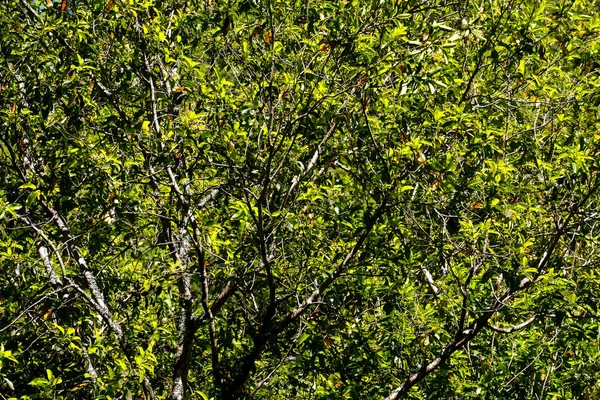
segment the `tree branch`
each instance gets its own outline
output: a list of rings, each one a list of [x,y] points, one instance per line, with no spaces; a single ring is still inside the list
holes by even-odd
[[[498,332],[499,333],[506,333],[506,334],[515,332],[516,331],[520,330],[526,327],[536,320],[537,316],[533,314],[533,316],[527,319],[527,320],[520,324],[512,326],[508,328],[503,328],[495,326],[488,322],[488,327],[494,331]]]
[[[312,304],[319,303],[324,293],[341,275],[348,267],[358,253],[369,236],[376,223],[382,215],[387,206],[385,198],[376,211],[368,221],[360,237],[338,266],[330,274],[304,301],[285,318],[280,323],[273,323],[266,327],[259,334],[252,349],[241,361],[239,371],[224,392],[224,399],[234,399],[239,398],[241,389],[255,367],[255,363],[263,352],[267,344],[277,338],[283,331],[288,326],[305,312]]]

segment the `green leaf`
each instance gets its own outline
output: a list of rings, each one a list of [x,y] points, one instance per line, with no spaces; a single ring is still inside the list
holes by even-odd
[[[454,30],[450,27],[446,25],[435,22],[431,25],[435,28],[438,28],[445,31],[452,31]]]
[[[208,396],[203,392],[199,391],[196,391],[196,394],[200,396],[203,400],[209,400]]]
[[[31,208],[32,205],[36,202],[37,202],[41,195],[41,192],[38,190],[33,190],[28,196],[26,200],[25,205],[27,208]]]
[[[24,184],[23,183],[20,187],[19,185],[19,189],[30,189],[35,190],[36,188],[37,187],[33,184],[29,182],[28,182]]]
[[[31,386],[48,386],[49,383],[48,380],[47,380],[43,378],[36,378],[28,383]]]
[[[523,77],[525,74],[525,59],[521,59],[519,63],[519,71]]]

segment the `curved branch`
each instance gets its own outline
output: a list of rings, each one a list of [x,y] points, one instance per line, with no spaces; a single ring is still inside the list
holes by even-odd
[[[495,326],[488,322],[488,328],[499,333],[506,333],[506,334],[514,332],[522,329],[526,327],[536,320],[537,317],[538,316],[534,315],[522,323],[517,325],[512,326],[508,328],[503,328]]]

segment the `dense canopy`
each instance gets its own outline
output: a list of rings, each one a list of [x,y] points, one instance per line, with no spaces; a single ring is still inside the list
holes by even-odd
[[[0,399],[449,399],[600,398],[600,225],[600,78],[600,16],[596,0],[546,0],[395,0],[227,0],[2,0],[0,8]]]

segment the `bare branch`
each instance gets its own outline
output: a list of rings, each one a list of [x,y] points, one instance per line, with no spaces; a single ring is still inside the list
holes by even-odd
[[[427,268],[422,264],[421,263],[420,268],[424,275],[426,280],[432,291],[436,297],[439,296],[440,290],[435,284],[433,277]]]
[[[527,320],[520,324],[512,326],[508,328],[503,328],[495,326],[488,322],[488,327],[494,331],[501,333],[506,333],[506,334],[515,332],[516,331],[520,330],[526,327],[536,320],[537,315],[533,315],[533,316],[527,319]]]
[[[62,283],[56,273],[53,266],[49,256],[47,248],[43,246],[38,246],[38,253],[40,256],[46,269],[50,282],[53,286],[62,285]]]

